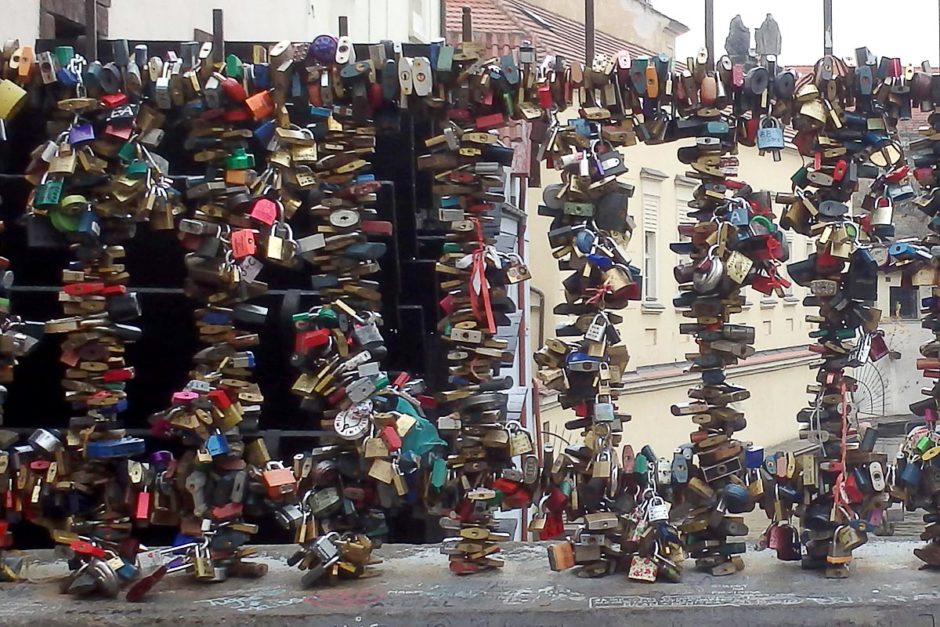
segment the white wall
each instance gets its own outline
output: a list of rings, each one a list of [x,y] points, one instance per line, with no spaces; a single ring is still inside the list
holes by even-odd
[[[150,39],[187,40],[192,38],[194,27],[211,32],[213,8],[225,10],[225,36],[227,41],[276,41],[280,40],[307,41],[322,33],[337,33],[339,16],[348,16],[350,37],[356,42],[373,42],[383,39],[402,41],[418,40],[427,41],[437,36],[439,28],[439,3],[434,0],[345,0],[341,1],[303,0],[112,0],[110,27],[111,36],[132,39]]]
[[[9,39],[19,38],[21,45],[32,45],[39,34],[39,0],[0,0],[0,43]]]

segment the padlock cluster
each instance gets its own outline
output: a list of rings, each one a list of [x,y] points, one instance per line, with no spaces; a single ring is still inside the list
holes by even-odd
[[[776,224],[769,192],[755,190],[738,178],[737,143],[751,144],[746,129],[755,122],[761,126],[754,139],[760,151],[779,151],[784,145],[783,129],[761,100],[778,91],[792,88],[792,75],[759,66],[746,73],[723,56],[715,72],[707,71],[704,58],[691,60],[682,83],[689,109],[680,126],[696,139],[694,145],[678,148],[677,158],[692,168],[686,175],[698,180],[685,220],[677,227],[681,241],[669,245],[672,251],[691,258],[673,269],[680,293],[672,303],[694,322],[680,323],[680,333],[694,336],[698,351],[686,354],[692,372],[701,373],[701,384],[688,390],[690,401],[672,405],[671,414],[680,417],[689,416],[698,428],[690,434],[691,445],[677,449],[672,461],[673,518],[679,522],[686,550],[698,568],[718,577],[742,570],[746,543],[739,539],[749,531],[739,514],[752,510],[762,484],[751,481],[745,462],[745,445],[733,436],[748,424],[737,404],[751,397],[749,391],[728,381],[726,370],[754,354],[755,328],[733,323],[732,315],[743,311],[748,286],[763,295],[782,295],[789,282],[778,274],[779,264],[789,256],[788,244]],[[750,109],[752,118],[744,122],[738,115]],[[720,112],[730,103],[731,115]]]
[[[796,135],[794,142],[802,154],[813,161],[793,174],[794,194],[778,194],[776,201],[786,206],[780,225],[815,239],[815,251],[805,260],[787,265],[792,281],[810,290],[802,304],[819,307],[819,315],[808,315],[806,320],[820,327],[809,335],[817,341],[808,348],[819,356],[816,383],[807,387],[811,402],[796,416],[801,425],[801,435],[819,447],[812,456],[769,459],[761,472],[771,475],[775,489],[766,491],[764,506],[776,523],[795,515],[800,518],[804,568],[825,569],[827,577],[846,577],[854,549],[867,541],[866,529],[880,521],[887,498],[885,490],[886,456],[873,451],[875,431],[860,446],[849,442],[855,416],[850,397],[859,384],[843,370],[860,367],[887,354],[883,339],[876,331],[882,313],[872,306],[878,295],[877,282],[880,263],[872,253],[872,246],[893,237],[892,205],[914,195],[896,136],[896,119],[910,116],[909,86],[899,60],[883,57],[879,62],[865,47],[857,50],[854,66],[830,56],[822,59],[796,89],[797,109],[790,111]],[[849,205],[862,177],[873,180],[862,201],[860,211]],[[784,559],[798,559],[801,552],[787,548]]]
[[[637,141],[625,127],[611,124],[617,115],[602,106],[584,106],[576,118],[555,122],[547,131],[537,154],[561,174],[561,183],[546,186],[538,214],[553,218],[547,237],[561,269],[572,273],[562,281],[566,301],[555,307],[554,314],[569,317],[570,322],[557,327],[558,339],[551,339],[535,355],[540,383],[558,393],[562,407],[574,409],[578,417],[565,423],[567,429],[581,432],[583,443],[570,445],[554,459],[545,459],[547,494],[530,528],[546,539],[564,534],[564,518],[579,524],[573,539],[549,547],[550,566],[557,571],[580,564],[579,576],[601,576],[620,571],[637,581],[679,580],[682,555],[677,529],[669,524],[669,506],[656,490],[656,455],[646,446],[637,458],[628,443],[617,453],[629,415],[619,413],[615,404],[630,357],[616,328],[623,318],[614,312],[641,298],[642,277],[625,252],[635,226],[627,210],[634,188],[616,178],[628,171],[617,148]],[[585,69],[582,82],[570,75],[581,68],[550,61],[540,68],[539,88],[542,106],[560,106],[547,98],[546,93],[564,94],[572,86],[580,89],[580,102],[587,104],[612,103],[612,93],[618,93],[614,77],[600,68],[607,63],[599,57],[594,68]]]
[[[528,87],[532,85],[534,55],[518,59],[511,53],[489,60],[475,44],[465,43],[455,47],[447,45],[432,48],[432,57],[399,58],[400,105],[413,108],[434,89],[446,95],[447,119],[440,134],[425,141],[430,153],[418,158],[418,168],[432,173],[433,208],[429,211],[427,226],[444,232],[443,250],[437,268],[442,316],[438,324],[442,352],[446,352],[448,391],[438,393],[439,428],[451,444],[453,453],[445,461],[435,461],[430,476],[432,508],[446,515],[440,524],[455,535],[446,539],[441,551],[449,556],[452,573],[467,574],[502,566],[499,543],[511,536],[499,531],[493,512],[529,507],[537,487],[538,465],[529,434],[517,424],[508,423],[508,396],[502,392],[513,386],[512,378],[498,375],[501,368],[515,360],[509,340],[499,337],[501,327],[510,327],[516,308],[512,293],[515,284],[530,278],[523,261],[498,249],[495,238],[499,227],[504,167],[512,164],[513,152],[491,130],[504,126],[508,117],[522,117]],[[522,473],[513,458],[524,455],[528,470]]]
[[[302,408],[321,418],[321,428],[334,434],[320,446],[294,457],[294,464],[302,495],[290,525],[301,548],[290,562],[307,571],[301,581],[308,587],[324,577],[354,578],[369,574],[373,544],[387,533],[384,511],[400,507],[409,493],[406,476],[418,470],[421,460],[405,450],[402,440],[419,432],[420,404],[410,393],[420,393],[424,383],[410,380],[404,372],[391,384],[379,361],[388,353],[378,327],[381,317],[375,312],[354,309],[349,303],[362,303],[349,297],[293,315],[296,341],[293,362],[303,371],[292,389],[303,397]]]
[[[894,500],[901,501],[908,510],[925,509],[923,519],[926,526],[920,537],[926,544],[913,550],[914,555],[925,563],[924,567],[933,569],[940,568],[940,504],[937,499],[940,494],[940,465],[935,461],[940,453],[940,433],[937,429],[935,404],[925,412],[934,416],[926,419],[925,424],[914,428],[903,441],[897,454],[893,480],[890,490]],[[931,358],[922,358],[920,362]]]

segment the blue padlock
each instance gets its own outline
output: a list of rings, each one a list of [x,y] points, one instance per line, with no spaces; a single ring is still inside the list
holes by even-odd
[[[735,226],[744,226],[748,225],[749,219],[749,211],[746,202],[742,203],[735,202],[732,206],[728,214],[728,221]]]
[[[355,184],[359,184],[367,182],[373,182],[376,180],[375,175],[371,173],[363,174],[358,175],[353,179]]]
[[[576,132],[581,135],[587,137],[591,137],[592,135],[591,126],[588,120],[582,118],[568,119],[568,125],[573,127]]]
[[[921,466],[916,462],[908,461],[901,474],[901,482],[910,487],[915,487],[919,485],[921,473]]]
[[[269,89],[271,86],[271,76],[269,64],[263,63],[265,64],[253,64],[252,78],[254,85],[256,91],[261,91]]]
[[[253,134],[256,140],[263,145],[267,145],[273,137],[275,129],[275,124],[274,120],[268,120],[261,123],[254,129]]]
[[[316,118],[328,119],[332,114],[332,110],[328,107],[310,106],[310,113],[311,117]],[[273,121],[270,123],[273,124]]]
[[[614,261],[608,255],[594,254],[587,255],[587,260],[590,265],[597,268],[602,271],[608,270],[614,265]]]
[[[745,463],[747,468],[752,469],[756,469],[760,467],[764,461],[764,448],[754,446],[753,443],[749,443],[745,453]]]
[[[211,456],[215,457],[229,453],[230,449],[227,439],[222,434],[211,434],[207,440],[206,445],[206,449]]]
[[[209,310],[204,314],[200,320],[207,325],[225,325],[231,323],[231,313],[218,310]]]
[[[85,455],[87,459],[107,459],[123,457],[129,457],[145,453],[146,445],[144,439],[129,437],[124,437],[116,440],[104,440],[92,441],[87,444],[85,451]]]
[[[574,242],[577,249],[583,254],[589,254],[593,248],[596,238],[595,233],[587,229],[581,229],[576,233]]]
[[[91,210],[85,210],[80,216],[78,232],[90,238],[98,238],[101,231],[100,225],[97,214]]]

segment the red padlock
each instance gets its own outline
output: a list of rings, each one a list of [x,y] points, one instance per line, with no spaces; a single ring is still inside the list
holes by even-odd
[[[393,425],[387,425],[380,430],[380,437],[385,441],[386,445],[390,452],[398,451],[401,447],[402,443],[401,439],[396,429]]]

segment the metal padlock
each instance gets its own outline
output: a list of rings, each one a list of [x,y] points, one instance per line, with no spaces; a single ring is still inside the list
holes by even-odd
[[[648,518],[650,522],[659,522],[668,521],[669,518],[670,504],[666,502],[663,498],[657,495],[650,500],[647,507]]]

